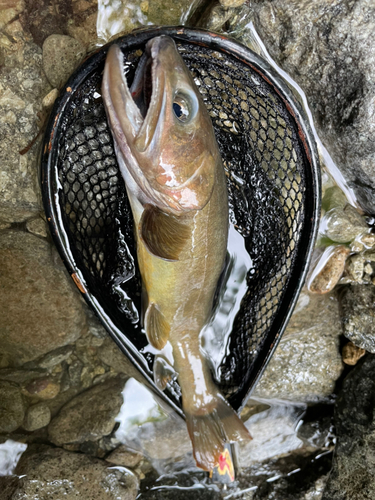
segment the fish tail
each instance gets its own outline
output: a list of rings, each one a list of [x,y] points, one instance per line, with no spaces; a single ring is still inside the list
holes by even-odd
[[[221,395],[217,393],[215,404],[210,413],[200,414],[195,414],[185,411],[187,426],[188,430],[193,446],[193,454],[198,467],[208,471],[213,470],[219,463],[220,456],[224,451],[224,447],[225,443],[244,440],[251,440],[252,438],[247,429],[237,414],[233,409]]]

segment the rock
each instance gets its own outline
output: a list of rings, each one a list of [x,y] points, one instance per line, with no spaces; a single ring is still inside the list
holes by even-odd
[[[24,395],[31,397],[35,397],[39,399],[46,400],[52,399],[58,395],[60,391],[60,385],[52,380],[48,378],[39,378],[30,382],[24,389]]]
[[[244,443],[240,443],[240,454],[239,458],[241,467],[249,467],[252,463],[262,462],[268,459],[287,454],[303,446],[302,440],[297,435],[296,426],[304,412],[304,406],[280,405],[277,404],[264,411],[251,416],[246,422],[246,426],[254,440]]]
[[[125,445],[121,445],[112,452],[106,457],[106,461],[113,464],[133,468],[137,466],[144,456],[138,452],[134,452],[128,449]]]
[[[338,301],[335,293],[323,296],[311,296],[304,290],[300,296],[297,305],[280,343],[252,395],[257,398],[274,399],[304,402],[311,402],[323,400],[332,394],[336,381],[341,374],[343,367],[341,356],[339,350],[339,338],[342,333]]]
[[[82,454],[77,454],[60,449],[56,449],[46,446],[39,446],[31,445],[22,456],[15,470],[16,476],[0,477],[0,489],[2,493],[2,500],[16,500],[22,498],[45,500],[64,498],[64,500],[75,500],[79,498],[87,500],[135,500],[138,489],[138,481],[135,475],[124,468],[109,468],[107,463],[98,459],[90,458]]]
[[[26,42],[18,21],[14,21],[7,26],[7,40],[13,40],[7,45],[0,36],[0,54],[4,57],[1,62],[0,85],[0,185],[0,218],[4,222],[21,222],[32,216],[36,215],[42,210],[37,165],[39,149],[35,146],[21,156],[19,152],[29,145],[39,132],[37,121],[37,114],[42,109],[41,98],[51,89],[42,69],[42,58],[41,49],[32,43]],[[41,138],[36,143],[40,144]]]
[[[374,418],[375,406],[375,356],[368,354],[350,373],[345,379],[336,404],[335,421],[337,436],[337,442],[333,466],[322,500],[362,500],[375,498],[375,454],[374,450],[375,436],[375,422]]]
[[[359,360],[360,359],[366,354],[366,350],[356,347],[352,342],[348,342],[343,348],[342,357],[345,364],[352,366],[356,365]]]
[[[47,78],[53,87],[60,88],[64,85],[69,77],[73,72],[85,55],[86,51],[83,45],[72,37],[63,35],[54,34],[48,37],[43,44],[43,68],[47,77]]]
[[[46,354],[42,359],[38,360],[38,366],[43,369],[50,369],[61,363],[66,360],[70,357],[73,351],[73,347],[68,345],[57,349]]]
[[[307,285],[310,292],[318,294],[324,294],[332,291],[340,279],[344,271],[346,259],[350,253],[350,249],[344,246],[341,245],[337,246],[330,246],[326,248],[318,259],[310,276]]]
[[[44,403],[38,403],[28,408],[23,425],[24,430],[31,432],[42,428],[46,426],[50,423],[51,417],[51,412],[48,406]]]
[[[321,229],[323,226],[324,233],[327,237],[336,242],[341,243],[348,243],[364,232],[368,232],[368,227],[365,221],[351,205],[347,205],[344,209],[336,207],[327,212],[324,216],[321,222]]]
[[[24,418],[26,405],[19,389],[15,384],[1,380],[0,385],[0,433],[8,433],[14,431],[22,424]]]
[[[46,223],[41,216],[27,221],[26,226],[27,230],[34,235],[46,238],[48,234],[47,224]]]
[[[245,0],[219,0],[221,5],[225,8],[232,8],[239,7],[245,3]]]
[[[373,117],[373,105],[375,94],[375,4],[370,0],[346,1],[317,0],[313,2],[296,0],[257,0],[250,3],[255,27],[272,57],[301,87],[306,94],[319,136],[356,196],[361,207],[368,213],[375,213],[375,145],[372,139],[375,128]]]
[[[52,421],[48,428],[49,437],[52,443],[58,446],[71,443],[82,443],[86,441],[95,441],[106,435],[110,434],[114,428],[116,422],[115,419],[119,412],[123,402],[123,398],[121,393],[125,384],[125,379],[121,376],[108,380],[91,388],[75,397],[61,409],[58,415]]]
[[[362,251],[361,253],[352,255],[347,259],[346,270],[346,278],[352,282],[360,284],[364,284],[373,282],[375,275],[375,267],[373,263],[375,260],[375,251]]]
[[[99,348],[98,355],[102,362],[111,367],[118,373],[122,373],[130,377],[134,378],[142,383],[146,382],[139,372],[124,354],[120,350],[119,348],[111,338],[107,337],[104,341],[101,347]]]
[[[26,385],[36,378],[43,378],[46,374],[45,370],[30,369],[18,369],[20,370],[6,368],[1,370],[0,371],[0,380],[4,380],[8,381],[13,382],[19,385]]]
[[[351,285],[344,288],[341,297],[342,316],[343,326],[343,334],[358,347],[366,350],[375,354],[375,285]]]
[[[43,107],[47,109],[47,110],[51,108],[57,98],[59,94],[59,92],[57,88],[56,88],[52,90],[43,98],[42,103]]]
[[[0,356],[17,366],[36,358],[52,350],[73,342],[78,338],[85,323],[85,319],[78,292],[62,267],[56,267],[52,259],[50,246],[48,242],[30,234],[12,230],[0,235],[0,273],[1,277],[0,298],[0,343],[1,347]]]

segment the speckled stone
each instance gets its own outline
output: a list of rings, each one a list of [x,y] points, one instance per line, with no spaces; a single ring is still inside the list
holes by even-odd
[[[50,244],[45,240],[27,233],[13,230],[0,234],[0,306],[0,357],[15,365],[20,365],[26,362],[37,358],[50,351],[75,341],[85,326],[85,319],[78,292],[61,264],[57,267],[52,258]]]
[[[59,413],[52,421],[48,428],[49,437],[51,442],[59,446],[71,443],[80,443],[98,440],[102,437],[111,433],[115,425],[115,418],[118,414],[123,402],[123,398],[121,393],[125,384],[125,379],[121,375],[113,379],[110,379],[91,388],[75,397],[61,409]]]
[[[375,155],[373,107],[375,92],[375,3],[371,0],[338,0],[334,2],[330,0],[256,0],[251,2],[251,17],[258,32],[271,56],[299,84],[306,94],[319,136],[356,195],[362,207],[369,213],[375,213]]]
[[[24,429],[31,432],[46,426],[50,423],[51,417],[51,412],[48,406],[44,403],[39,403],[29,407],[26,413],[23,425]]]
[[[48,79],[53,87],[60,88],[67,80],[82,59],[86,52],[84,47],[80,42],[69,36],[55,34],[48,37],[43,44],[43,68]]]
[[[295,310],[280,343],[253,393],[254,397],[269,399],[277,399],[301,402],[314,402],[323,400],[332,394],[336,381],[342,373],[343,365],[339,350],[340,338],[342,334],[338,300],[335,293],[321,296],[313,296],[304,291],[300,296]]]
[[[15,472],[16,476],[0,477],[0,489],[3,500],[16,500],[20,499],[39,500],[51,500],[52,498],[68,500],[75,500],[79,498],[83,500],[135,500],[138,490],[138,480],[134,474],[124,468],[109,468],[107,463],[98,459],[56,448],[32,445],[23,453]]]
[[[356,346],[351,342],[348,342],[343,348],[342,354],[343,360],[343,362],[348,365],[352,366],[356,365],[359,360],[366,354],[365,350]]]
[[[335,247],[336,246],[327,247],[315,264],[315,269],[312,273],[310,278],[308,281],[308,288],[310,292],[318,294],[323,294],[331,292],[338,282],[343,274],[346,260],[350,253],[350,249],[342,245],[340,245]]]

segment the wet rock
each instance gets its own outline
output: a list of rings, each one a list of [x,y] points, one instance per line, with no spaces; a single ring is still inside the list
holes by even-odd
[[[348,365],[352,366],[356,365],[359,360],[360,359],[366,354],[365,350],[356,346],[351,342],[348,342],[343,348],[342,356],[343,358],[343,362]]]
[[[245,424],[253,438],[250,442],[240,443],[240,463],[242,467],[249,467],[251,464],[264,461],[270,458],[290,453],[291,451],[302,447],[302,441],[297,435],[296,428],[297,424],[304,412],[304,406],[296,407],[289,405],[272,405],[272,407],[249,418]]]
[[[1,167],[0,178],[0,218],[4,222],[20,222],[39,213],[41,209],[40,190],[38,182],[38,171],[37,167],[38,151],[37,145],[21,156],[19,152],[29,145],[39,132],[37,113],[42,110],[41,98],[51,89],[42,69],[42,58],[41,49],[32,43],[26,41],[16,14],[6,26],[7,36],[0,36],[0,53],[2,57],[0,79],[0,163]],[[36,144],[41,144],[39,139]]]
[[[82,443],[88,441],[94,441],[99,439],[103,436],[110,434],[114,428],[115,424],[115,419],[123,403],[122,392],[125,383],[125,379],[121,376],[97,385],[80,394],[74,398],[62,408],[57,416],[52,421],[48,428],[49,435],[51,442],[59,446],[71,443]]]
[[[365,221],[351,205],[347,205],[344,209],[338,208],[334,208],[325,214],[321,222],[321,227],[323,227],[325,235],[332,240],[339,243],[347,243],[351,241],[363,232],[368,232],[368,227]]]
[[[46,374],[45,370],[29,369],[11,369],[8,368],[0,370],[0,380],[3,380],[13,382],[19,385],[26,385],[37,378],[43,378]]]
[[[141,453],[130,451],[125,445],[121,445],[112,452],[106,457],[106,461],[113,464],[133,468],[139,464],[143,457]]]
[[[283,336],[281,341],[254,392],[254,397],[269,399],[279,399],[293,401],[319,401],[331,395],[343,368],[342,360],[339,350],[339,339],[342,332],[338,301],[335,293],[323,296],[313,296],[304,291],[300,296],[294,313]]]
[[[255,0],[251,5],[255,26],[271,55],[282,68],[293,77],[306,93],[318,133],[320,137],[355,193],[361,206],[369,213],[375,213],[375,145],[372,140],[374,132],[373,105],[375,90],[375,67],[373,63],[375,56],[375,4],[370,0],[359,0],[355,2],[344,0],[333,2],[329,0],[319,0],[314,2],[295,0]]]
[[[73,342],[78,338],[86,322],[78,293],[62,267],[56,267],[52,259],[50,246],[48,242],[30,234],[14,231],[9,231],[0,235],[0,272],[1,276],[0,301],[2,305],[0,312],[0,343],[2,347],[0,357],[15,365],[19,365],[36,358],[52,350]]]
[[[43,107],[46,109],[50,109],[54,103],[57,98],[59,94],[58,88],[57,90],[56,88],[52,90],[45,96],[44,97],[42,101]]]
[[[43,68],[48,79],[53,87],[61,88],[66,82],[69,77],[80,62],[85,54],[85,49],[82,44],[73,38],[68,36],[55,34],[48,37],[43,44]]]
[[[375,405],[375,356],[367,355],[346,378],[336,403],[335,421],[337,436],[337,442],[333,466],[322,500],[362,500],[375,498],[375,455],[374,451],[375,433],[374,417]]]
[[[82,454],[76,454],[60,449],[53,449],[47,446],[39,447],[32,445],[23,454],[18,464],[15,472],[17,476],[0,478],[0,489],[2,493],[2,500],[14,500],[22,498],[45,500],[53,498],[63,498],[67,500],[74,500],[78,498],[94,500],[133,500],[137,497],[138,481],[135,475],[124,468],[109,468],[107,463],[98,459],[90,458]]]
[[[50,423],[51,417],[51,412],[48,406],[44,403],[38,403],[28,408],[23,425],[24,429],[31,432],[42,428],[46,426]]]
[[[375,272],[375,252],[369,251],[353,255],[348,258],[346,266],[346,277],[349,282],[354,282],[360,284],[364,284],[374,282]]]
[[[358,347],[366,350],[375,354],[375,285],[351,285],[344,288],[341,296],[341,300],[343,328],[344,335]]]
[[[340,245],[338,246],[331,246],[326,248],[315,264],[314,269],[308,280],[308,290],[313,293],[320,294],[324,294],[332,291],[340,279],[344,271],[346,259],[350,253],[350,249],[344,246]]]
[[[15,384],[1,380],[0,385],[0,432],[5,433],[11,432],[17,429],[22,423],[24,418],[26,405],[19,389]]]
[[[221,5],[225,8],[233,8],[238,7],[244,4],[245,2],[245,0],[219,0]]]

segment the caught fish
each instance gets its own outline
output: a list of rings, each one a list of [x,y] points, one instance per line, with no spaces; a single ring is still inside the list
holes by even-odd
[[[117,45],[111,45],[107,56],[102,87],[102,93],[121,172],[124,178],[135,224],[138,262],[144,289],[144,327],[150,344],[161,351],[169,340],[173,349],[174,367],[182,393],[182,403],[197,465],[206,470],[212,470],[218,463],[226,442],[251,439],[245,426],[214,384],[207,361],[201,353],[199,334],[210,318],[215,291],[225,261],[228,232],[228,198],[224,171],[210,118],[193,80],[172,39],[166,36],[159,36],[150,40],[140,61],[132,84],[129,89],[124,72],[122,52]],[[170,371],[166,361],[160,358],[155,363],[155,379],[161,383]]]

